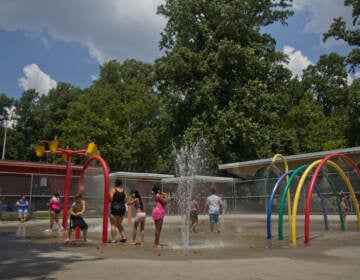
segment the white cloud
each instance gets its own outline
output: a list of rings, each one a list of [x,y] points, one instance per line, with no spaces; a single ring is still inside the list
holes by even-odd
[[[75,1],[71,0],[56,1],[40,0],[33,1],[23,0],[1,0],[0,19],[0,28],[11,31],[19,30],[38,34],[42,37],[47,36],[53,39],[68,42],[76,42],[88,48],[90,56],[101,63],[110,59],[116,59],[120,61],[129,58],[133,58],[143,61],[151,62],[160,55],[158,44],[160,37],[160,33],[164,27],[166,22],[162,16],[156,14],[157,6],[161,4],[166,0],[138,0],[134,1],[124,0],[79,0]]]
[[[308,67],[308,66],[313,64],[307,57],[302,54],[302,52],[290,46],[284,46],[283,51],[288,57],[289,58],[289,62],[283,65],[289,69],[290,69],[293,74],[293,76],[297,76],[301,78],[303,70]]]
[[[350,6],[344,7],[344,0],[294,0],[293,5],[295,12],[303,12],[309,14],[305,25],[303,31],[307,33],[311,33],[316,35],[319,37],[319,41],[327,47],[331,47],[335,44],[343,44],[339,41],[335,41],[333,38],[329,38],[325,44],[322,41],[322,35],[328,31],[332,22],[334,18],[343,17],[347,23],[349,28],[351,28],[352,16],[352,7]]]
[[[49,90],[56,87],[57,86],[57,82],[55,80],[51,79],[51,77],[45,73],[35,64],[31,64],[24,67],[23,70],[25,77],[22,77],[18,79],[19,86],[24,90],[33,89],[42,94],[47,94]]]

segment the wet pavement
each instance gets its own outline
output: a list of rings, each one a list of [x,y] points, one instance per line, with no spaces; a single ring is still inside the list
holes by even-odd
[[[77,239],[65,245],[65,232],[47,233],[48,221],[34,219],[22,224],[18,222],[0,222],[0,279],[112,279],[126,277],[133,279],[208,279],[212,278],[231,279],[334,279],[353,279],[360,274],[360,234],[355,217],[348,216],[347,231],[341,232],[338,216],[329,218],[329,231],[325,231],[321,217],[311,217],[310,245],[304,246],[303,220],[299,219],[297,229],[298,238],[296,247],[289,242],[289,225],[284,222],[284,241],[277,240],[277,222],[275,217],[272,224],[273,240],[266,240],[266,215],[226,215],[223,220],[221,234],[210,234],[207,216],[200,216],[198,233],[190,235],[189,245],[184,249],[182,240],[180,219],[176,217],[166,217],[160,241],[166,245],[160,250],[153,249],[154,228],[151,217],[147,217],[144,246],[124,244],[119,242],[114,245],[101,243],[101,226],[97,219],[89,219],[89,244]],[[131,225],[124,221],[128,242],[131,235]]]

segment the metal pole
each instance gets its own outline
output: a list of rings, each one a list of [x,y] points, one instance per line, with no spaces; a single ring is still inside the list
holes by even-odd
[[[31,174],[30,189],[30,193],[29,204],[31,208],[32,206],[32,199],[33,185],[33,178],[34,174]]]
[[[66,169],[65,188],[64,196],[63,209],[63,228],[66,229],[67,229],[67,224],[68,210],[69,198],[71,179],[71,168],[72,154],[70,151],[66,151],[67,159]]]
[[[3,143],[2,156],[2,160],[4,160],[5,152],[6,141],[7,135],[7,123],[5,127],[4,138]]]

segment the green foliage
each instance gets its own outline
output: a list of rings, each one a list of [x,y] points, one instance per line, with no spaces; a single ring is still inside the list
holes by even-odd
[[[201,0],[192,1],[187,0],[167,1],[157,11],[168,19],[160,44],[161,48],[166,50],[166,55],[155,62],[160,92],[165,101],[167,113],[173,124],[170,131],[172,139],[177,139],[177,146],[182,144],[181,135],[193,139],[204,137],[214,157],[220,161],[247,159],[271,153],[271,144],[263,145],[271,140],[272,122],[279,123],[279,114],[283,114],[287,111],[285,91],[291,75],[279,63],[285,60],[285,56],[275,51],[275,40],[267,34],[260,34],[260,27],[279,21],[284,24],[287,17],[293,13],[289,9],[290,1],[220,1],[205,2]]]
[[[102,156],[114,170],[145,172],[157,171],[157,161],[159,157],[158,136],[158,119],[159,101],[153,90],[154,81],[152,65],[132,60],[128,60],[121,63],[112,61],[102,66],[99,79],[95,82],[93,87],[85,91],[78,100],[72,103],[67,118],[61,127],[63,132],[62,140],[73,148],[83,148],[80,140],[90,138],[97,144]]]
[[[113,60],[101,65],[99,78],[89,88],[82,90],[65,83],[60,83],[46,95],[41,95],[34,90],[25,91],[19,100],[15,101],[0,94],[0,107],[4,116],[4,108],[15,104],[18,121],[15,129],[8,130],[7,159],[39,161],[34,152],[34,145],[43,139],[52,140],[57,134],[61,146],[75,150],[85,148],[87,138],[93,140],[112,171],[154,172],[175,174],[175,153],[181,147],[202,141],[206,142],[207,159],[212,169],[209,174],[216,175],[218,163],[239,161],[270,157],[277,153],[287,155],[360,145],[360,81],[355,79],[349,87],[348,82],[347,63],[357,66],[360,55],[357,47],[345,58],[333,53],[321,56],[318,62],[305,70],[301,80],[291,77],[291,72],[282,65],[288,59],[283,53],[275,51],[276,42],[269,34],[261,33],[262,27],[278,22],[285,24],[288,17],[292,15],[291,1],[245,0],[166,0],[158,9],[158,13],[168,20],[159,44],[164,53],[153,65],[130,59],[120,62]],[[332,36],[344,40],[353,46],[359,46],[358,30],[347,30],[342,18],[336,19],[323,40]],[[346,0],[345,5],[353,5],[353,23],[357,26],[360,7],[358,1]],[[60,157],[51,155],[40,159],[50,162],[62,161]],[[86,159],[74,157],[73,162],[81,164]]]
[[[352,85],[349,88],[349,100],[346,115],[347,119],[346,126],[346,136],[348,140],[350,146],[360,146],[360,79],[358,79],[353,81]]]
[[[347,103],[347,82],[348,74],[346,70],[345,59],[334,53],[327,55],[322,55],[316,65],[310,65],[303,73],[303,80],[304,90],[310,92],[317,101],[320,106],[322,106],[325,115],[329,116],[342,110],[343,110]]]
[[[283,119],[281,127],[286,131],[293,129],[296,133],[296,137],[299,141],[299,151],[304,152],[322,151],[324,147],[325,147],[331,143],[344,143],[344,123],[341,118],[334,116],[329,117],[324,114],[322,108],[311,95],[307,95],[300,101],[299,105],[293,107]]]
[[[347,61],[350,65],[353,72],[360,64],[360,36],[359,29],[357,28],[360,24],[359,18],[360,14],[360,4],[359,0],[345,0],[344,3],[345,6],[352,6],[352,16],[353,20],[352,23],[353,27],[351,28],[346,26],[345,20],[341,17],[335,18],[332,23],[329,30],[323,36],[323,40],[324,42],[329,38],[333,37],[336,40],[343,40],[349,44],[349,46],[355,46],[350,52],[347,57]]]

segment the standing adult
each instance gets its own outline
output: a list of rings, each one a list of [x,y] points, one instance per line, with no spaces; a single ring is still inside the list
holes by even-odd
[[[70,223],[68,232],[68,236],[65,242],[69,242],[71,238],[72,230],[76,229],[78,226],[83,233],[83,238],[85,242],[88,242],[87,236],[87,232],[88,226],[84,219],[83,218],[83,214],[85,213],[86,209],[86,201],[82,199],[82,194],[78,194],[75,196],[75,200],[72,204],[69,213],[70,211]]]
[[[18,218],[21,223],[25,222],[28,216],[29,203],[25,195],[22,195],[16,202],[16,206],[18,214]]]
[[[168,201],[168,195],[164,192],[162,192],[161,187],[159,184],[154,184],[153,187],[152,191],[154,203],[154,207],[152,211],[152,217],[154,221],[155,225],[155,231],[154,248],[158,249],[162,247],[160,243],[160,236],[162,228],[164,216],[165,216],[165,207]]]
[[[59,215],[61,211],[60,195],[59,192],[55,191],[52,196],[48,203],[50,214],[50,222],[49,229],[45,231],[50,232],[52,232],[54,223],[55,221],[58,226],[58,228],[61,232],[63,229],[63,227],[59,221]]]
[[[220,214],[222,213],[223,203],[221,199],[217,194],[216,196],[216,191],[213,187],[210,191],[211,195],[207,197],[206,208],[207,211],[209,215],[210,226],[210,230],[212,234],[214,231],[214,227],[216,227],[216,231],[220,234],[219,215]]]
[[[122,223],[124,217],[126,212],[126,208],[127,196],[122,186],[122,180],[118,178],[115,181],[115,185],[113,189],[109,192],[109,200],[111,204],[110,207],[110,212],[111,234],[111,239],[112,237],[111,243],[114,244],[116,243],[116,230],[117,228],[121,236],[120,242],[126,242],[125,232]]]
[[[146,215],[140,193],[136,190],[132,190],[130,194],[130,197],[128,203],[127,203],[129,206],[134,205],[134,206],[136,210],[136,214],[134,219],[132,235],[132,241],[131,245],[132,245],[140,244],[136,242],[136,239],[137,229],[140,224],[140,243],[143,247],[144,241],[144,231]]]

